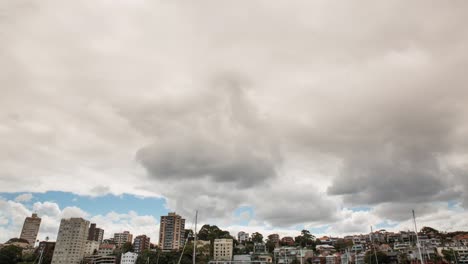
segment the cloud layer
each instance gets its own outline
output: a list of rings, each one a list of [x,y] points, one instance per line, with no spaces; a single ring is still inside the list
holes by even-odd
[[[263,227],[318,226],[330,223],[341,232],[355,230],[351,219],[362,219],[355,211],[353,218],[347,208],[369,206],[375,221],[406,221],[413,207],[425,217],[438,217],[440,207],[455,203],[463,214],[468,203],[467,167],[468,97],[466,69],[468,65],[465,2],[452,2],[394,1],[390,3],[317,1],[261,1],[235,2],[206,0],[198,3],[130,1],[83,1],[70,3],[54,0],[37,2],[11,0],[0,3],[0,90],[0,192],[28,192],[56,190],[92,195],[131,193],[137,195],[166,197],[169,208],[190,216],[197,207],[207,219],[231,225],[232,212],[242,206],[254,207],[256,223]]]

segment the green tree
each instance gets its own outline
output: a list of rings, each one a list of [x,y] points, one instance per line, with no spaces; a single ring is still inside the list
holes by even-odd
[[[292,260],[291,264],[300,264],[300,261],[296,258]]]
[[[403,264],[409,264],[410,262],[408,258],[408,254],[406,253],[402,253],[398,255],[398,263]]]
[[[296,246],[306,247],[315,248],[315,237],[307,230],[302,230],[301,233],[301,235],[295,237],[294,241]]]
[[[379,264],[383,264],[390,263],[390,259],[389,258],[384,252],[378,251],[376,252],[378,261]],[[368,264],[377,264],[374,253],[374,251],[368,251],[365,256],[365,263]]]
[[[274,250],[276,246],[276,245],[273,241],[269,240],[267,240],[266,245],[267,251],[270,253],[272,253]]]
[[[260,243],[263,242],[263,235],[258,232],[256,232],[252,234],[252,242],[256,243]]]
[[[453,262],[454,263],[457,261],[455,260],[459,258],[458,257],[455,251],[451,250],[442,250],[442,253],[445,259],[451,263]]]
[[[131,242],[127,242],[123,244],[121,250],[122,253],[133,252],[134,250],[133,246]]]
[[[210,226],[212,225],[204,224],[200,230],[197,235],[199,240],[206,240],[210,241],[211,245],[210,256],[214,255],[213,254],[214,240],[217,239],[224,239],[222,238],[231,239],[235,240],[234,239],[230,234],[228,231],[222,230],[215,225]]]
[[[246,241],[245,246],[245,254],[250,254],[248,253],[253,252],[254,246],[254,242],[250,241]]]
[[[11,264],[15,264],[21,261],[22,252],[22,248],[13,245],[9,245],[0,249],[0,263]]]
[[[432,235],[439,234],[439,231],[431,227],[423,227],[421,230],[422,233],[426,234],[430,235],[428,234]]]

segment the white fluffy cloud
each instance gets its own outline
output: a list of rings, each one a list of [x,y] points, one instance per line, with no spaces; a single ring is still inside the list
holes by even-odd
[[[157,241],[159,229],[158,220],[152,216],[146,215],[140,215],[135,212],[131,211],[125,214],[119,214],[114,212],[110,212],[104,215],[91,215],[77,207],[66,207],[61,209],[55,202],[37,202],[30,208],[24,204],[9,200],[0,199],[0,244],[11,238],[19,237],[24,220],[28,216],[35,212],[42,218],[38,239],[43,240],[47,237],[52,240],[56,240],[61,218],[82,217],[97,225],[105,230],[105,238],[112,237],[114,233],[127,230],[131,232],[135,235],[145,234],[151,237],[153,244]]]
[[[34,196],[30,193],[24,193],[26,194],[21,194],[16,197],[15,200],[17,202],[26,202],[30,201],[33,197]]]

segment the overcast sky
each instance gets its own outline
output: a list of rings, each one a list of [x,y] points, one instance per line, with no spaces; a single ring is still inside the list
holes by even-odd
[[[468,73],[467,1],[461,1],[242,1],[205,0],[199,1],[92,0],[74,1],[51,0],[2,0],[0,6],[0,189],[0,241],[18,235],[25,215],[39,210],[47,219],[43,232],[55,237],[60,217],[85,216],[105,225],[111,220],[126,225],[106,229],[128,228],[137,233],[151,233],[156,241],[160,213],[171,210],[184,215],[190,224],[195,209],[200,210],[201,222],[219,225],[233,232],[240,230],[289,233],[308,227],[316,233],[339,235],[369,231],[371,225],[391,230],[410,229],[411,209],[416,210],[420,224],[449,231],[468,227]],[[117,201],[97,213],[84,210],[86,203],[70,206],[36,193],[49,193],[53,191],[83,197],[113,197]],[[134,210],[119,214],[119,198],[123,194],[141,198],[155,198],[155,212]]]

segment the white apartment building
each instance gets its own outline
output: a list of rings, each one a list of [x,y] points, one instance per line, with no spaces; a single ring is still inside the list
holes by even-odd
[[[121,264],[135,264],[137,260],[139,254],[131,252],[126,252],[128,253],[123,253],[121,256]]]
[[[243,243],[249,240],[249,233],[243,232],[245,231],[240,231],[238,234],[238,239],[239,243]]]
[[[81,218],[71,218],[67,219],[62,219],[60,225],[52,260],[51,264],[79,264],[84,256],[85,248],[85,244],[87,240],[88,234],[88,230],[90,222]]]
[[[214,242],[214,251],[213,253],[215,262],[216,261],[229,261],[232,259],[233,251],[233,239],[215,239]]]
[[[27,217],[24,222],[24,224],[21,233],[20,238],[28,241],[30,246],[34,247],[38,233],[41,222],[41,218],[38,217],[37,214],[33,213],[31,217]]]

